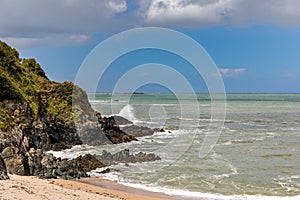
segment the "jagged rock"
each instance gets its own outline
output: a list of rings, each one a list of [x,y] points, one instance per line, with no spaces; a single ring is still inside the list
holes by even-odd
[[[155,133],[156,131],[150,128],[141,126],[133,125],[129,126],[120,127],[120,129],[128,134],[133,136],[136,137],[141,137],[146,136],[153,135],[154,131]]]
[[[97,168],[105,167],[106,165],[101,162],[93,156],[89,154],[82,156],[80,156],[76,158],[71,160],[63,159],[59,159],[55,158],[52,154],[48,154],[44,155],[41,161],[41,169],[38,174],[34,174],[43,178],[55,178],[59,177],[65,179],[71,179],[84,177],[88,177],[87,172],[88,172]]]
[[[148,162],[152,161],[161,160],[161,158],[152,153],[148,154],[140,152],[141,153],[135,154],[131,154],[129,153],[129,149],[124,149],[126,150],[123,150],[114,154],[112,154],[104,150],[100,156],[95,156],[96,158],[102,162],[107,165],[110,165],[116,163],[129,163],[144,162]]]
[[[101,126],[97,123],[92,122],[88,123],[82,124],[77,124],[77,129],[78,135],[83,144],[96,145],[110,144],[112,143],[101,128]]]
[[[20,59],[17,51],[0,40],[0,120],[0,131],[7,133],[1,138],[0,145],[0,151],[9,146],[13,146],[22,149],[23,155],[32,147],[36,149],[53,150],[62,150],[80,144],[94,142],[90,145],[97,144],[106,144],[110,142],[101,131],[99,124],[92,108],[88,100],[87,93],[71,82],[60,83],[49,80],[40,65],[33,59]],[[14,132],[22,132],[21,137],[15,137]],[[79,124],[79,129],[76,125]]]
[[[157,160],[161,160],[160,157],[157,156],[153,153],[145,154],[147,153],[140,152],[136,154],[134,154],[134,161],[137,162],[148,162]]]
[[[83,171],[88,172],[97,168],[105,167],[106,165],[101,162],[93,156],[89,154],[85,154],[87,155],[77,157],[75,160],[76,164],[82,167]]]
[[[101,166],[102,162],[99,162],[89,156],[83,157],[77,160],[56,159],[52,154],[44,154],[43,151],[48,150],[60,150],[69,148],[75,145],[86,144],[95,145],[127,142],[137,140],[134,136],[125,132],[119,128],[118,124],[130,123],[118,117],[117,118],[117,123],[114,117],[102,118],[100,113],[95,114],[88,100],[87,93],[77,86],[70,82],[59,83],[49,80],[40,65],[33,59],[20,59],[17,51],[1,41],[0,42],[0,142],[0,151],[9,173],[21,175],[34,175],[46,178],[52,178],[61,177],[67,179],[87,176],[86,171],[95,167]],[[112,160],[123,162],[139,162],[139,160],[149,160],[158,158],[145,159],[147,156],[140,158],[130,155],[126,152],[122,152],[116,155],[112,155]],[[150,134],[149,130],[145,128],[141,128],[141,135]],[[139,135],[136,128],[134,133]]]
[[[4,161],[2,157],[1,156],[0,154],[0,180],[5,180],[9,179],[9,177],[7,173],[7,169]]]
[[[128,134],[121,130],[116,121],[114,116],[107,117],[103,117],[103,119],[99,113],[95,113],[98,117],[98,121],[101,126],[102,130],[105,135],[113,144],[124,143],[124,142],[137,141],[137,139],[133,136],[129,134]]]
[[[107,137],[110,141],[112,141],[113,144],[124,143],[124,142],[137,141],[137,140],[134,136],[126,134],[124,131],[120,130],[120,128],[116,127],[111,128],[113,129],[105,130],[104,132]]]
[[[116,116],[113,116],[115,120],[117,125],[119,126],[124,125],[131,125],[134,123],[125,118],[120,116],[114,115]]]
[[[26,156],[28,161],[29,171],[30,175],[37,175],[41,170],[41,163],[43,154],[42,151],[38,150],[37,152],[34,148],[32,148],[24,155]]]
[[[102,174],[109,173],[111,171],[110,168],[107,168],[103,170],[96,173]]]
[[[29,168],[28,164],[27,159],[21,152],[18,148],[12,147],[7,147],[2,151],[1,155],[6,165],[8,173],[12,174],[23,175],[29,175]]]

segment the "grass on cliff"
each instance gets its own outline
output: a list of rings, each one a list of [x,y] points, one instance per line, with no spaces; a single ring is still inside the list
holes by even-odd
[[[52,118],[61,120],[66,122],[70,122],[73,120],[72,107],[72,100],[73,90],[75,87],[75,95],[79,103],[76,109],[79,109],[79,115],[83,114],[87,111],[92,112],[91,108],[87,100],[86,93],[77,86],[70,82],[59,83],[49,80],[40,65],[36,61],[35,59],[20,59],[19,54],[16,50],[0,40],[0,118],[0,128],[2,131],[6,131],[16,123],[10,116],[8,112],[4,107],[4,100],[13,100],[20,103],[25,101],[28,102],[32,111],[33,118],[36,118],[42,115],[46,114]]]

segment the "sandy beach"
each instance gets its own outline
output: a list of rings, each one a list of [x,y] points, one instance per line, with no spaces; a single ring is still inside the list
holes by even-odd
[[[16,199],[25,200],[39,200],[43,199],[54,200],[58,199],[71,200],[93,199],[110,200],[141,200],[139,199],[148,200],[162,200],[167,198],[162,198],[151,196],[146,196],[141,194],[134,193],[125,192],[124,190],[128,191],[129,188],[124,187],[123,189],[119,190],[107,189],[98,185],[96,186],[84,183],[88,181],[87,178],[81,182],[77,181],[68,181],[60,179],[53,179],[49,180],[45,179],[40,179],[36,177],[10,175],[10,180],[0,181],[0,200],[11,200]],[[109,186],[110,183],[102,179],[97,179],[98,183],[99,181],[103,184],[107,185],[107,187],[117,187],[117,185],[113,186]],[[92,177],[91,181],[96,181],[96,179]]]

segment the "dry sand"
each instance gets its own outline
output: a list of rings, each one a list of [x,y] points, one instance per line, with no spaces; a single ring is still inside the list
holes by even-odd
[[[100,187],[101,184],[114,188],[118,186],[116,185],[109,186],[110,183],[100,179],[91,179],[91,181],[103,182],[96,186],[84,183],[83,182],[89,182],[89,180],[87,179],[82,180],[82,182],[74,181],[68,181],[57,179],[46,180],[35,177],[22,176],[10,175],[10,180],[0,181],[0,200],[17,200],[15,199],[24,200],[55,200],[59,199],[68,200],[82,200],[86,199],[109,200],[119,199],[120,200],[162,200],[166,198],[151,197],[139,194],[135,190],[135,194],[124,191],[130,191],[130,188],[126,187],[121,187],[121,191],[119,190],[114,190]]]

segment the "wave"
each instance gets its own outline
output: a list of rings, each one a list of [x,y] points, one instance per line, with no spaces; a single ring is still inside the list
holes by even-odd
[[[183,189],[177,189],[152,185],[145,185],[137,183],[133,183],[127,182],[131,180],[126,179],[126,181],[118,177],[119,173],[120,172],[112,172],[105,174],[100,174],[96,173],[96,169],[94,172],[89,173],[90,175],[95,176],[100,176],[105,179],[113,181],[115,181],[120,184],[123,185],[130,187],[149,191],[168,195],[172,197],[172,199],[191,199],[191,200],[195,199],[212,200],[210,199],[219,200],[288,200],[299,200],[300,196],[300,195],[287,197],[281,196],[274,196],[252,195],[227,195],[207,193],[197,192],[187,190]],[[102,167],[101,170],[99,167],[98,171],[101,171]]]
[[[112,101],[109,100],[89,100],[90,103],[108,103]]]
[[[127,119],[131,121],[137,121],[137,120],[134,114],[134,110],[133,106],[132,106],[129,104],[126,105],[122,108],[118,114],[118,115]]]
[[[60,151],[55,151],[51,150],[46,152],[49,153],[53,154],[56,158],[69,159],[73,159],[79,157],[80,155],[84,155],[88,153],[94,154],[98,153],[94,150],[96,149],[92,146],[86,145],[76,145],[71,148]]]
[[[157,103],[153,104],[150,105],[152,106],[179,106],[179,104],[173,104],[169,103],[171,104],[165,103],[163,104]],[[143,103],[142,105],[144,105]]]

